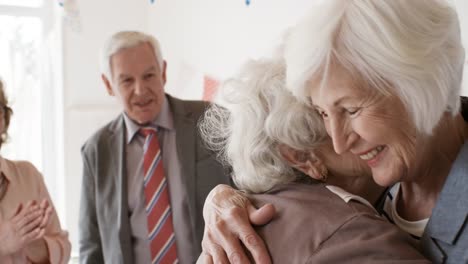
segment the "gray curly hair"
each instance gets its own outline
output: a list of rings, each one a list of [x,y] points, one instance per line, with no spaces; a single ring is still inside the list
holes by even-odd
[[[225,82],[221,88],[220,95],[224,107],[213,105],[208,109],[199,125],[202,136],[209,147],[218,153],[218,157],[224,164],[232,166],[234,181],[239,188],[254,193],[264,192],[279,184],[297,180],[301,174],[294,170],[282,156],[278,147],[283,145],[299,151],[309,151],[325,141],[327,134],[320,117],[311,106],[296,99],[286,88],[285,64],[283,60],[269,60],[249,61],[236,77]]]

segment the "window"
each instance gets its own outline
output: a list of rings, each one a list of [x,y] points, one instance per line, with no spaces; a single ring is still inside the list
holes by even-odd
[[[36,17],[17,16],[7,15],[0,15],[0,55],[2,59],[0,62],[0,75],[3,80],[6,94],[13,112],[9,132],[9,137],[1,149],[2,155],[7,158],[16,160],[19,159],[31,161],[39,170],[42,170],[42,120],[41,89],[42,83],[40,62],[42,27],[42,22],[40,18]]]
[[[52,50],[56,44],[53,27],[53,5],[54,1],[32,0],[0,0],[0,61],[0,77],[4,84],[6,94],[13,112],[8,132],[9,137],[0,150],[1,155],[6,158],[14,160],[26,160],[32,163],[42,172],[52,198],[57,201],[59,194],[56,187],[58,179],[57,177],[59,168],[56,164],[57,150],[55,104],[57,82],[52,63],[60,60],[55,56],[61,56],[61,51]]]
[[[42,6],[42,0],[0,0],[0,6],[3,5],[15,6],[24,7],[38,7]]]

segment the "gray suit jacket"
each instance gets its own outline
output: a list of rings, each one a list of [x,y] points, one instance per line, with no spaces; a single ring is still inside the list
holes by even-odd
[[[466,142],[463,148],[460,152],[445,183],[421,240],[423,251],[434,263],[468,263],[468,142]],[[466,122],[468,123],[468,98],[462,98],[462,113]]]
[[[80,263],[133,263],[133,256],[129,218],[127,188],[127,178],[125,166],[125,127],[123,116],[121,115],[95,133],[82,147],[83,169],[83,179],[80,212]],[[209,103],[198,101],[184,101],[166,95],[173,115],[176,132],[177,151],[187,186],[187,192],[190,199],[189,210],[190,220],[194,236],[193,242],[198,251],[192,254],[198,256],[201,251],[201,243],[204,227],[202,212],[204,201],[209,191],[218,184],[232,184],[225,168],[215,160],[215,155],[205,148],[197,130],[197,123],[207,107]]]

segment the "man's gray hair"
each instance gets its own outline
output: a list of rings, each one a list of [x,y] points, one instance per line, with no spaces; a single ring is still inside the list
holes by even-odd
[[[255,193],[267,191],[276,185],[293,181],[300,177],[300,173],[296,172],[280,153],[279,146],[283,145],[299,151],[309,151],[324,143],[327,136],[323,123],[320,117],[312,107],[296,99],[285,87],[285,66],[283,60],[262,60],[249,62],[236,77],[225,82],[222,87],[220,97],[224,102],[223,107],[214,105],[208,110],[200,124],[201,133],[210,148],[218,152],[219,159],[233,168],[233,180],[239,188]]]
[[[146,43],[150,44],[154,51],[155,56],[158,64],[162,71],[164,61],[161,50],[159,42],[156,38],[148,34],[136,31],[121,31],[112,35],[105,43],[101,52],[101,70],[104,75],[110,80],[112,80],[111,63],[111,56],[123,49],[130,48],[137,46],[142,43]]]
[[[285,58],[287,66],[287,85],[298,98],[306,98],[309,94],[308,80],[321,80],[318,85],[326,85],[327,78],[331,77],[335,66],[341,67],[373,88],[384,94],[394,94],[400,97],[418,130],[430,135],[445,111],[451,112],[453,116],[459,112],[461,84],[465,54],[461,42],[459,21],[455,10],[445,0],[326,0],[316,7],[290,31],[285,43]]]

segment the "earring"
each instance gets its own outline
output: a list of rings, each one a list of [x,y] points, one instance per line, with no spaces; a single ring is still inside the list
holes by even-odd
[[[320,178],[319,176],[321,182],[326,182],[328,178],[328,170],[326,166],[320,166],[322,167],[319,174],[320,174]]]

